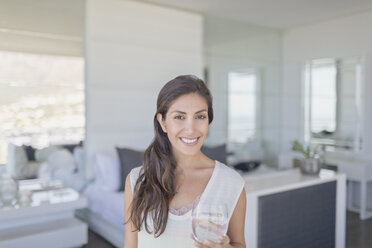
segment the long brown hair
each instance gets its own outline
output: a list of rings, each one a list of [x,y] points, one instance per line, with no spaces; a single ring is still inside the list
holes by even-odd
[[[130,211],[130,219],[134,225],[136,231],[140,231],[143,224],[147,233],[152,233],[158,238],[165,230],[168,218],[169,204],[176,193],[175,188],[175,174],[176,162],[172,153],[171,145],[167,135],[162,129],[157,119],[157,114],[160,113],[165,121],[167,111],[173,102],[179,97],[186,94],[196,93],[205,99],[208,106],[208,117],[209,125],[213,119],[212,97],[209,90],[201,79],[191,75],[179,76],[165,84],[159,93],[157,100],[157,110],[154,119],[154,126],[155,136],[152,142],[144,153],[143,164],[141,171],[134,188],[134,193]],[[152,218],[152,225],[148,224],[148,217]],[[148,227],[152,226],[152,230]]]

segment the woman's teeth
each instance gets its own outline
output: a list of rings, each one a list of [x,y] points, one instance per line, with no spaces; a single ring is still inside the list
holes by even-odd
[[[181,138],[182,141],[189,144],[192,143],[196,142],[197,140],[197,138],[193,139],[191,139]]]

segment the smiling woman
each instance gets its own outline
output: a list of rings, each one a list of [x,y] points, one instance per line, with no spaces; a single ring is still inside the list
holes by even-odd
[[[146,247],[245,247],[244,236],[245,202],[244,181],[237,172],[218,161],[214,161],[203,154],[200,150],[208,133],[208,127],[213,119],[212,96],[202,80],[194,76],[179,76],[166,84],[161,90],[158,96],[156,113],[154,117],[155,137],[152,143],[145,152],[143,160],[143,166],[133,169],[126,180],[125,200],[125,248]],[[226,207],[226,218],[223,223],[214,223],[211,219],[207,221],[193,218],[190,211],[206,204],[211,205],[211,209],[218,209],[220,205]],[[210,216],[214,216],[219,213],[209,212]],[[222,229],[218,233],[210,231]],[[212,241],[212,236],[219,238]],[[220,226],[225,228],[215,228]]]

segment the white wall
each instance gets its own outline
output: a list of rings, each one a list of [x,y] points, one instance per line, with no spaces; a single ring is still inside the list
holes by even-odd
[[[89,175],[92,155],[97,152],[115,153],[115,146],[128,147],[145,150],[153,138],[153,119],[156,108],[156,98],[159,91],[164,84],[175,77],[182,74],[193,74],[202,77],[202,19],[200,15],[133,1],[119,0],[86,0],[86,29],[85,46],[86,68],[86,161]]]
[[[303,136],[303,128],[302,117],[303,113],[302,98],[301,94],[302,90],[302,67],[307,60],[311,59],[331,57],[341,58],[345,58],[357,56],[364,56],[366,60],[365,67],[365,82],[363,87],[363,91],[362,103],[363,107],[362,114],[363,118],[362,123],[362,130],[363,144],[362,150],[358,155],[360,158],[372,160],[372,131],[368,128],[372,126],[372,112],[368,110],[372,103],[372,99],[368,95],[372,90],[372,33],[370,32],[372,20],[372,11],[362,13],[309,26],[288,30],[284,33],[283,42],[283,98],[282,111],[283,115],[282,122],[282,150],[287,151],[290,147],[290,142],[294,139],[301,139]]]
[[[283,115],[282,120],[282,150],[284,153],[290,150],[290,142],[295,139],[301,139],[303,135],[302,111],[303,107],[301,98],[302,86],[301,69],[306,60],[310,59],[330,57],[343,58],[358,56],[365,56],[365,80],[362,91],[362,134],[363,142],[361,151],[353,155],[359,159],[372,161],[372,112],[369,107],[372,106],[372,98],[369,96],[372,91],[372,34],[371,30],[372,16],[372,11],[362,13],[309,26],[288,30],[285,33],[283,39],[283,98],[282,111]],[[372,206],[372,198],[369,198],[368,206]],[[372,191],[371,185],[368,192]]]
[[[282,47],[281,38],[281,32],[277,30],[219,18],[207,16],[204,23],[205,37],[204,41],[206,65],[208,69],[208,83],[214,98],[215,119],[211,125],[208,139],[208,143],[217,144],[226,142],[227,134],[227,93],[228,73],[232,71],[246,70],[252,68],[257,70],[261,75],[261,110],[258,117],[261,118],[259,129],[263,143],[265,154],[265,162],[272,166],[276,166],[277,155],[280,150],[280,140],[281,70],[281,51]],[[250,153],[249,148],[246,153]]]

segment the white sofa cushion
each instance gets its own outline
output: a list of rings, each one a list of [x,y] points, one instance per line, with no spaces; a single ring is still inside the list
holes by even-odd
[[[120,183],[120,169],[119,160],[114,156],[109,155],[102,153],[98,153],[94,155],[94,172],[96,180],[96,184],[98,184],[104,189],[111,191],[116,191],[119,189]]]
[[[45,162],[51,154],[55,151],[59,149],[57,146],[49,146],[44,148],[36,150],[35,153],[35,157],[36,161],[43,162]]]
[[[73,155],[66,149],[58,149],[51,153],[47,159],[47,162],[51,169],[52,173],[53,173],[58,170],[63,170],[67,172],[73,173],[76,167]]]
[[[37,176],[37,173],[39,168],[41,164],[41,162],[33,161],[28,161],[28,159],[25,151],[23,147],[12,144],[8,144],[8,158],[7,169],[12,176],[17,179],[24,179],[33,178]]]

